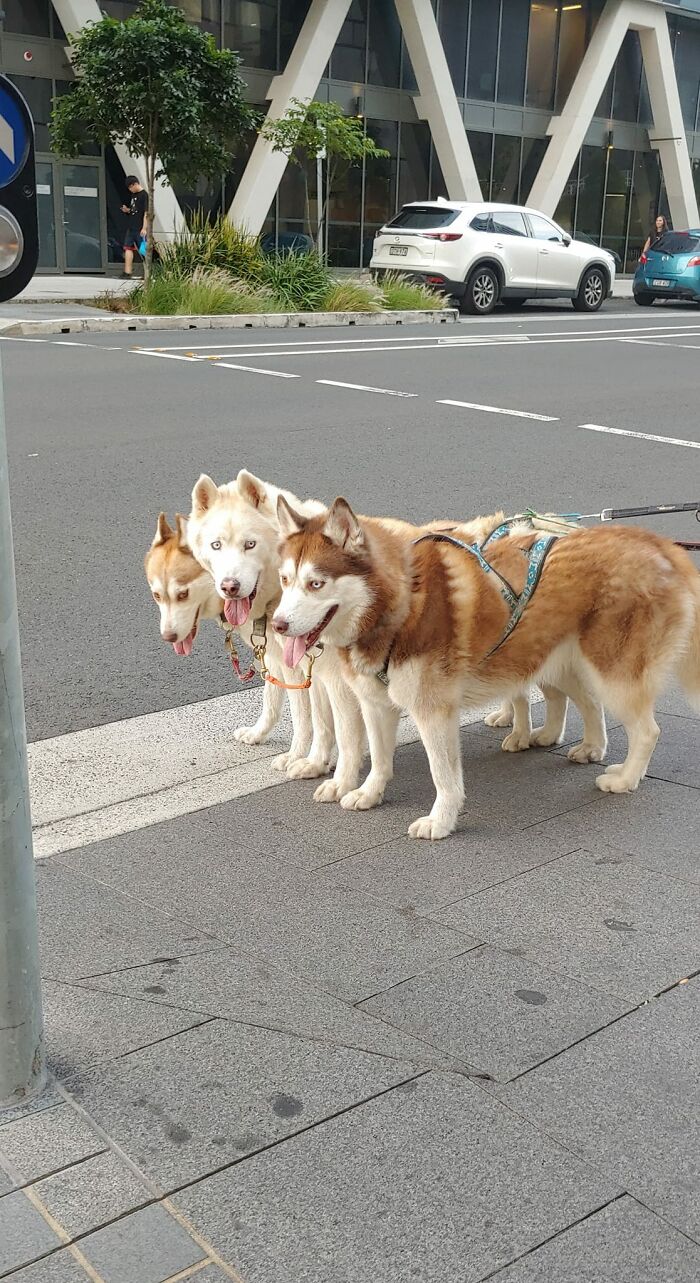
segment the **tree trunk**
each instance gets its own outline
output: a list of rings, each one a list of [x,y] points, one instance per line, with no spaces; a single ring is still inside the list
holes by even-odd
[[[303,166],[305,193],[305,218],[306,226],[309,236],[314,239],[311,221],[310,205],[309,180],[307,163],[304,162]]]
[[[146,283],[149,282],[153,258],[154,236],[154,201],[155,171],[156,157],[152,152],[146,159],[147,192],[148,198],[146,225],[146,253],[144,265],[144,278]]]

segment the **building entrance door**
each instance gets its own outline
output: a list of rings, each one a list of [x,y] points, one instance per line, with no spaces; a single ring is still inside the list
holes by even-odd
[[[61,161],[54,157],[38,156],[36,164],[40,246],[39,271],[45,272],[102,274],[106,270],[107,259],[104,175],[101,161],[81,158],[73,161]]]

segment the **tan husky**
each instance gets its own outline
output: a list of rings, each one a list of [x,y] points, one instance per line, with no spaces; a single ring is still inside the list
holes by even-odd
[[[616,793],[635,790],[646,771],[660,731],[653,716],[656,699],[668,679],[675,673],[691,697],[700,701],[700,577],[687,554],[668,540],[643,530],[607,527],[575,531],[552,545],[538,585],[517,627],[499,648],[510,615],[493,574],[486,574],[474,556],[449,543],[418,541],[395,523],[357,517],[344,499],[337,499],[327,514],[308,519],[280,499],[280,526],[287,537],[282,549],[282,597],[273,622],[297,662],[316,638],[344,649],[349,679],[361,702],[373,760],[367,780],[342,804],[363,809],[379,803],[392,772],[393,738],[399,708],[407,709],[415,720],[428,755],[437,797],[430,814],[410,824],[410,836],[439,840],[454,830],[464,795],[459,738],[459,710],[507,696],[531,682],[550,682],[576,699],[588,724],[577,760],[599,760],[602,729],[591,691],[623,722],[629,741],[625,762],[611,766],[595,780],[602,791]],[[525,584],[529,550],[537,535],[513,533],[496,542],[488,553],[492,565],[519,593]]]

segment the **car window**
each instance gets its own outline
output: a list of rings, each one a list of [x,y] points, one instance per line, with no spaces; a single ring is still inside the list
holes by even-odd
[[[700,238],[695,233],[670,231],[665,233],[652,245],[651,250],[655,253],[678,255],[690,254],[700,248]]]
[[[558,229],[546,219],[539,215],[533,214],[528,214],[529,221],[531,226],[533,237],[539,240],[548,240],[561,242],[562,238]]]
[[[491,219],[490,215],[487,213],[483,213],[474,217],[470,223],[470,227],[475,230],[482,232],[488,232],[492,230]]]
[[[445,227],[455,221],[460,211],[449,207],[419,206],[407,206],[402,209],[395,218],[386,225],[390,228],[417,229],[429,229]]]
[[[495,211],[492,216],[492,229],[495,233],[505,235],[527,236],[527,230],[523,215],[514,211]]]

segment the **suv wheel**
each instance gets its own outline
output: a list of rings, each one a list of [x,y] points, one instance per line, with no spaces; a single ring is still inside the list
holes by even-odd
[[[472,314],[481,315],[487,315],[493,311],[499,299],[500,285],[498,277],[494,269],[489,266],[482,266],[475,269],[467,283],[463,303],[464,310]]]
[[[640,306],[647,307],[653,305],[655,300],[654,295],[648,292],[642,291],[633,294],[635,303]]]
[[[578,293],[572,301],[575,310],[585,312],[593,312],[599,310],[607,294],[608,284],[603,270],[597,267],[592,267],[585,272],[580,285]]]

